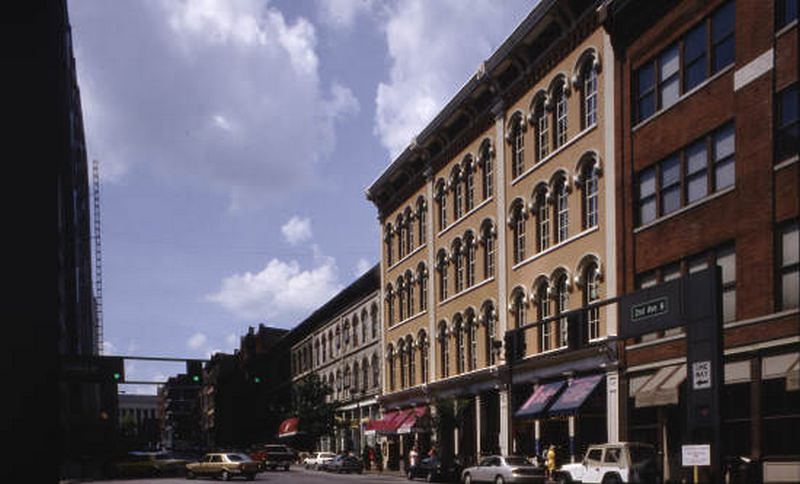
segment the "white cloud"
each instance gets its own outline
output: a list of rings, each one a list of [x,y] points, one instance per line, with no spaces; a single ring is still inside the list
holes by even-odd
[[[294,245],[310,240],[312,236],[311,222],[309,218],[301,218],[297,216],[294,216],[281,227],[281,231],[285,239],[289,244]]]
[[[376,96],[375,132],[393,157],[398,155],[470,77],[475,74],[479,65],[500,45],[536,3],[529,0],[513,0],[501,2],[490,0],[443,0],[437,1],[409,0],[399,2],[389,8],[385,29],[391,67],[388,81],[379,84]]]
[[[117,348],[112,342],[108,340],[104,340],[103,343],[103,354],[106,355],[114,355],[118,354],[118,352]]]
[[[357,16],[361,14],[367,13],[372,9],[374,0],[317,0],[317,8],[320,21],[327,25],[336,29],[350,29],[353,25]]]
[[[231,333],[226,337],[226,341],[228,348],[233,349],[236,347],[237,343],[239,343],[239,336],[235,333]]]
[[[70,3],[88,146],[91,157],[100,159],[103,180],[123,182],[132,169],[151,173],[170,183],[187,183],[228,195],[232,208],[260,206],[297,189],[307,188],[318,184],[316,164],[325,160],[335,147],[337,120],[358,111],[358,104],[348,88],[336,83],[324,85],[320,78],[316,29],[304,16],[288,20],[279,9],[260,0],[214,0],[114,2],[84,0]]]
[[[260,272],[254,273],[248,272],[232,275],[223,279],[220,290],[208,296],[208,300],[215,302],[239,317],[248,319],[271,320],[279,320],[278,324],[284,323],[295,324],[295,318],[301,317],[324,303],[341,288],[337,278],[337,268],[334,258],[317,255],[314,259],[314,267],[302,269],[297,261],[283,261],[272,258]]]
[[[357,262],[355,267],[354,276],[358,277],[362,275],[374,265],[374,264],[363,258],[360,258]]]
[[[187,341],[186,345],[190,348],[196,350],[201,348],[206,343],[207,337],[204,333],[198,332],[191,336]]]

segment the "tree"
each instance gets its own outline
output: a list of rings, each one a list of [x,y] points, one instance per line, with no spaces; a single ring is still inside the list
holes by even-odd
[[[331,394],[332,390],[326,383],[322,382],[316,374],[310,374],[300,381],[293,389],[292,401],[293,413],[299,418],[301,430],[305,433],[311,442],[317,442],[319,438],[325,435],[333,435],[334,425],[334,414],[335,404],[327,401],[327,396]]]

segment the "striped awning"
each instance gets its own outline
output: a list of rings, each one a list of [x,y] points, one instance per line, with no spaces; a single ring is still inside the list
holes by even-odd
[[[640,408],[656,406],[675,405],[679,403],[679,386],[686,379],[687,371],[686,364],[679,364],[661,368],[652,375],[637,377],[633,378],[629,387],[629,393],[635,400],[635,404],[636,408]]]

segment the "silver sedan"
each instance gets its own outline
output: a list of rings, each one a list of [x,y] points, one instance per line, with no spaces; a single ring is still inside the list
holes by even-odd
[[[514,483],[541,483],[545,482],[545,478],[543,470],[533,465],[522,457],[514,456],[505,456],[495,455],[483,458],[477,466],[467,468],[462,471],[462,482],[465,484],[471,484],[474,482],[491,482],[495,484]]]

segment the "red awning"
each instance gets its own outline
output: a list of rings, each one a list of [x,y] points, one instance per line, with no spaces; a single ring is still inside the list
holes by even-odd
[[[411,410],[398,410],[396,411],[391,411],[384,414],[383,418],[378,420],[371,420],[365,427],[365,432],[373,433],[392,434],[397,433],[398,428],[408,416]]]
[[[418,406],[408,411],[407,417],[397,429],[397,434],[402,434],[409,433],[413,431],[419,431],[416,425],[420,419],[428,413],[428,407],[423,405],[424,406]]]
[[[297,434],[299,426],[299,417],[292,417],[285,420],[280,424],[279,429],[278,436],[282,438],[283,437],[289,437]]]

